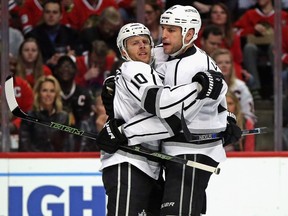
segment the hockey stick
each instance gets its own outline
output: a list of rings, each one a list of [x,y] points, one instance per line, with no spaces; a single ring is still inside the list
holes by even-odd
[[[196,138],[198,138],[198,140],[210,140],[219,139],[223,138],[223,134],[220,132],[221,133],[217,133],[199,134],[195,134],[191,133],[188,127],[184,118],[183,112],[182,110],[181,117],[181,124],[183,132],[185,137],[188,142],[192,142],[195,141]],[[269,132],[267,127],[259,127],[261,128],[256,128],[249,130],[242,130],[242,136],[244,136],[256,134],[261,134]]]
[[[54,122],[47,121],[39,119],[29,115],[22,111],[17,102],[15,97],[13,80],[13,76],[7,76],[5,83],[5,92],[6,100],[8,104],[9,108],[13,115],[22,119],[45,126],[63,131],[80,136],[86,137],[93,140],[96,140],[96,134],[77,129],[72,127]],[[174,156],[152,151],[139,145],[134,146],[120,146],[119,148],[124,151],[143,156],[153,158],[154,160],[158,159],[170,161],[185,165],[199,169],[217,174],[221,173],[220,172],[220,168],[215,167],[188,160]]]

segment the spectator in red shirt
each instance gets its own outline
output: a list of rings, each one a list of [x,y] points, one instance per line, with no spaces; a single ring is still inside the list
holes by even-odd
[[[19,51],[19,56],[18,54],[16,73],[21,77],[27,80],[31,86],[32,87],[34,86],[35,80],[36,80],[43,75],[52,75],[52,72],[50,68],[43,63],[42,55],[36,39],[32,38],[27,38],[21,45]]]
[[[74,0],[73,7],[71,11],[72,12],[67,13],[67,19],[70,26],[75,29],[79,31],[83,29],[82,28],[87,19],[92,15],[95,15],[100,16],[104,9],[111,6],[115,8],[116,9],[118,9],[118,6],[115,0],[104,0],[100,1],[96,0]]]
[[[274,17],[275,13],[274,9],[273,2],[272,0],[257,0],[257,3],[255,8],[247,10],[234,24],[234,26],[241,36],[246,36],[250,34],[254,35],[257,34],[263,34],[266,30],[265,24],[266,25],[270,25],[268,26],[274,27]],[[288,14],[284,9],[281,13],[282,22],[282,26],[284,26],[288,24]]]
[[[235,33],[233,29],[232,20],[230,12],[227,6],[223,3],[215,3],[211,6],[210,10],[209,15],[207,22],[207,24],[202,27],[198,35],[198,40],[196,41],[196,45],[198,45],[201,40],[203,32],[206,26],[211,25],[211,24],[216,26],[220,29],[222,33],[222,37],[220,46],[221,48],[225,48],[230,50],[233,56],[234,62],[234,64],[237,70],[236,71],[237,77],[242,80],[244,80],[244,77],[242,75],[243,71],[242,64],[243,60],[241,44],[240,36]]]
[[[116,43],[118,32],[123,24],[123,20],[118,10],[113,7],[108,7],[103,11],[99,17],[99,20],[96,26],[94,27],[83,29],[80,33],[80,41],[84,51],[87,51],[91,49],[92,42],[96,40],[102,40],[108,45],[109,49],[115,52],[120,59],[121,57]]]
[[[258,0],[255,8],[246,11],[234,24],[234,26],[240,35],[245,38],[249,35],[260,36],[266,36],[273,33],[274,23],[274,17],[275,13],[273,4],[273,0]],[[272,44],[268,42],[267,44],[262,45],[258,45],[253,42],[247,42],[244,47],[244,67],[253,75],[255,82],[249,86],[255,99],[261,99],[260,90],[261,92],[261,85],[259,73],[258,69],[259,59],[259,54],[266,55],[265,61],[272,63],[273,61],[273,48]],[[288,13],[282,10],[281,14],[282,26],[288,25]]]
[[[33,91],[31,87],[28,82],[24,79],[16,75],[15,77],[14,75],[14,89],[16,100],[20,108],[25,112],[27,112],[32,109],[33,103]],[[20,126],[21,120],[20,118],[12,117],[11,121],[9,125],[11,134],[17,134]],[[16,66],[17,62],[16,58],[15,58],[11,56],[9,58],[9,64],[10,72],[15,75],[16,71]],[[1,92],[1,85],[0,87],[0,94]]]
[[[92,46],[88,53],[84,55],[76,57],[76,61],[78,72],[75,79],[76,83],[84,87],[88,87],[92,92],[96,92],[97,89],[102,88],[103,80],[109,75],[116,58],[115,54],[110,52],[107,45],[104,41],[98,40],[92,41]]]

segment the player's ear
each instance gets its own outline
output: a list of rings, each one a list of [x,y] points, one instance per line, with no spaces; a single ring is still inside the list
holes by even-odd
[[[192,28],[188,30],[185,36],[185,43],[188,43],[193,37],[195,32],[196,31]]]
[[[121,55],[127,58],[128,56],[127,57],[127,52],[123,50],[121,50]]]

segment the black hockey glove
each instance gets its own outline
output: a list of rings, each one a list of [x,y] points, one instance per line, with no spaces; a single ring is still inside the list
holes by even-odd
[[[127,140],[126,136],[119,131],[118,127],[124,123],[126,123],[122,120],[116,119],[110,119],[110,120],[106,122],[103,128],[98,135],[96,141],[97,146],[102,150],[108,153],[113,153],[117,151],[121,145],[127,145],[128,140]]]
[[[103,84],[102,91],[101,95],[104,107],[105,107],[106,113],[109,117],[109,119],[113,118],[114,116],[114,110],[113,103],[115,92],[115,79],[114,81],[115,76],[110,76],[106,78]]]
[[[212,70],[210,70],[203,72],[199,72],[192,78],[192,82],[197,82],[202,85],[202,89],[198,94],[197,100],[198,99],[203,99],[207,97],[211,98],[215,100],[216,100],[221,92],[222,87],[224,78],[222,73],[220,72],[216,72]]]
[[[227,121],[227,125],[226,129],[223,133],[224,142],[223,145],[224,147],[230,144],[236,143],[240,140],[242,133],[241,129],[237,126],[236,117],[233,113],[229,112],[228,111]]]

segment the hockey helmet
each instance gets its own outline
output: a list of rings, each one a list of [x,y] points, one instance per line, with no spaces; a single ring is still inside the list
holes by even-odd
[[[199,12],[193,7],[191,6],[175,5],[168,9],[161,15],[160,20],[160,24],[163,25],[170,25],[177,26],[181,27],[182,31],[182,46],[177,52],[170,54],[169,55],[174,57],[181,53],[182,49],[183,50],[194,41],[197,39],[199,30],[200,30],[201,26],[201,18]],[[185,37],[189,29],[190,29],[193,28],[194,30],[194,34],[192,39],[186,44],[185,43]]]
[[[149,29],[147,27],[140,23],[130,23],[125,25],[120,29],[120,30],[118,34],[117,41],[117,45],[123,59],[127,60],[131,60],[127,52],[125,43],[126,39],[133,36],[146,35],[149,37],[151,47],[153,48],[154,46],[153,40],[150,33]],[[122,55],[122,50],[125,52],[128,57]]]
[[[198,10],[191,6],[174,5],[168,9],[161,15],[160,20],[160,24],[163,25],[169,25],[178,26],[182,28],[182,35],[184,38],[186,34],[189,29],[193,28],[195,32],[193,38],[192,37],[192,42],[196,40],[198,36],[198,33],[201,27],[201,18],[199,13]]]

